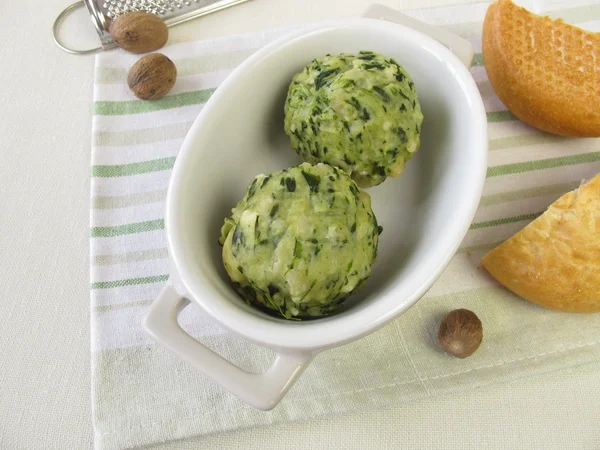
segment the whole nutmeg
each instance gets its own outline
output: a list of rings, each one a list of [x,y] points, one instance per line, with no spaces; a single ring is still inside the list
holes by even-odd
[[[439,343],[443,350],[452,355],[459,358],[465,358],[473,354],[479,347],[482,341],[483,335],[482,323],[475,313],[466,309],[457,309],[448,313],[442,321],[439,328],[438,337]]]
[[[141,58],[132,66],[128,74],[127,81],[129,87],[136,97],[145,100],[152,100],[162,98],[168,93],[175,83],[177,75],[177,70],[175,65],[169,58],[162,54],[158,53],[152,53]]]
[[[154,51],[164,46],[168,39],[168,30],[166,24],[155,15],[147,12],[130,12],[118,16],[111,24],[109,28],[109,32],[116,44],[125,50],[134,53],[144,53]]]

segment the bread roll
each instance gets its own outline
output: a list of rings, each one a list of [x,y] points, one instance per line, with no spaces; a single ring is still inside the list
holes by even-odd
[[[600,135],[600,33],[592,33],[557,20],[535,15],[507,0],[497,0],[488,8],[483,27],[483,51],[484,63],[490,82],[499,98],[519,119],[534,127],[557,135],[591,137]]]
[[[483,257],[482,264],[496,280],[518,295],[534,303],[553,309],[571,312],[600,312],[600,174],[586,184],[562,196],[549,207],[547,211],[516,234]]]

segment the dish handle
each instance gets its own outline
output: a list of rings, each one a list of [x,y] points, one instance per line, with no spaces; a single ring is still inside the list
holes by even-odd
[[[152,304],[143,322],[143,327],[155,341],[173,352],[202,373],[245,402],[258,409],[269,410],[275,407],[316,355],[310,352],[276,352],[275,360],[269,369],[262,373],[256,374],[245,371],[206,347],[184,331],[179,324],[177,318],[190,302],[178,293],[169,281]]]
[[[416,30],[436,40],[445,46],[453,52],[468,69],[471,66],[474,54],[473,45],[468,41],[443,29],[412,18],[395,10],[379,4],[373,4],[364,12],[363,17],[390,21]]]

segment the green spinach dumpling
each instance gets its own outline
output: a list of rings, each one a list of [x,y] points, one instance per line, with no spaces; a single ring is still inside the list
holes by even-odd
[[[359,188],[343,170],[324,164],[312,165],[304,163],[285,170],[256,177],[223,225],[219,242],[223,245],[222,255],[224,266],[239,293],[249,304],[270,310],[288,319],[318,317],[332,313],[371,273],[371,267],[376,258],[380,229],[371,207],[370,196]]]
[[[285,106],[285,131],[290,138],[292,146],[304,161],[314,163],[322,162],[344,169],[362,187],[374,186],[384,181],[387,176],[399,176],[405,164],[419,148],[421,126],[423,118],[414,84],[407,72],[394,60],[373,52],[363,51],[356,55],[343,54],[316,59],[301,72],[295,75],[289,88]]]

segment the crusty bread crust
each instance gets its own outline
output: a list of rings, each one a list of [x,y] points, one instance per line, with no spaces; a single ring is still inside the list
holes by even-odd
[[[555,134],[569,136],[600,136],[600,33],[592,33],[566,23],[533,14],[509,0],[498,0],[488,8],[483,27],[483,50],[484,64],[491,84],[499,98],[518,118],[536,128]]]
[[[571,312],[600,312],[600,174],[578,189],[565,194],[551,205],[546,212],[516,234],[483,257],[482,264],[497,281],[518,295],[532,302],[549,308]]]

